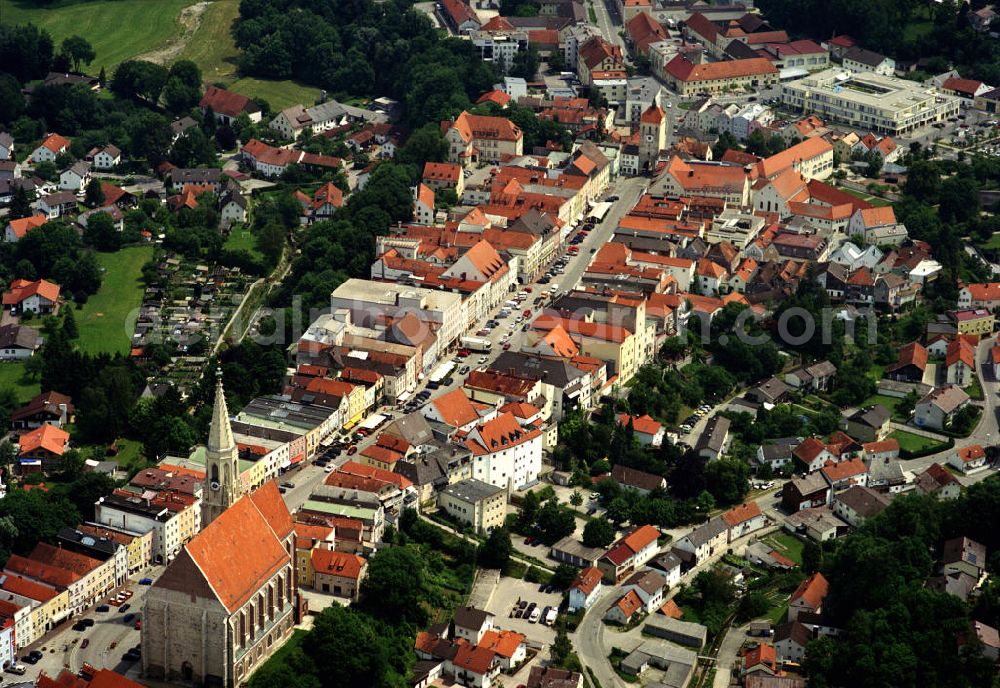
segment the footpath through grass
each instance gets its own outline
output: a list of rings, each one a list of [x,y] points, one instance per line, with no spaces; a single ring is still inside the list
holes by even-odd
[[[89,353],[125,353],[129,350],[131,336],[134,330],[134,320],[131,316],[133,310],[141,306],[143,286],[139,280],[142,266],[152,257],[153,251],[151,246],[126,247],[115,253],[100,253],[96,255],[104,271],[100,290],[88,299],[84,307],[74,313],[80,334],[77,344],[82,351]]]
[[[202,16],[200,25],[177,58],[194,61],[201,68],[203,79],[207,83],[226,82],[235,78],[239,51],[236,46],[231,32],[232,24],[239,16],[239,0],[214,0],[205,10]]]
[[[162,46],[173,36],[181,32],[177,19],[183,7],[194,4],[194,0],[93,0],[86,2],[74,0],[59,0],[49,3],[41,3],[30,0],[3,0],[0,4],[2,8],[2,22],[6,24],[22,24],[30,22],[50,33],[57,49],[62,40],[71,35],[78,35],[88,40],[96,51],[96,59],[87,69],[87,73],[97,74],[102,66],[110,73],[113,67],[123,61]]]

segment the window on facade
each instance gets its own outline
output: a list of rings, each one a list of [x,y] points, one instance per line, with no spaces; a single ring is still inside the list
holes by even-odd
[[[271,585],[269,585],[267,590],[268,612],[268,616],[269,620],[273,621],[274,617],[274,587]]]

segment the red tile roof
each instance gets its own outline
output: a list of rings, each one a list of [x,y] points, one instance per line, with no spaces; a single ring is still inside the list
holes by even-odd
[[[576,577],[571,587],[577,588],[587,596],[593,592],[600,583],[603,575],[600,569],[593,567],[589,567],[580,571]]]
[[[669,75],[682,82],[690,82],[711,81],[767,74],[777,74],[777,70],[771,62],[764,58],[755,58],[732,60],[720,62],[697,64],[692,63],[683,55],[679,54],[666,64],[664,69]]]
[[[202,108],[211,108],[213,112],[233,118],[237,117],[243,112],[255,112],[260,109],[245,96],[213,86],[208,86],[198,105]]]
[[[630,590],[614,604],[621,612],[626,620],[629,620],[636,612],[642,608],[642,602],[634,590]]]
[[[745,504],[734,507],[722,514],[722,517],[731,528],[749,521],[762,515],[760,508],[756,502],[751,501]]]
[[[958,338],[951,341],[948,345],[946,353],[946,366],[950,367],[960,362],[965,364],[969,369],[975,369],[975,349],[968,341],[963,338]]]
[[[19,452],[23,454],[36,451],[41,449],[58,456],[62,455],[65,451],[70,438],[69,433],[50,424],[45,424],[19,437]]]
[[[861,459],[856,458],[835,463],[828,460],[821,470],[831,483],[834,483],[867,473],[867,467]]]
[[[453,665],[459,670],[481,675],[486,674],[492,668],[496,655],[494,651],[486,647],[478,646],[473,646],[463,641],[459,645],[458,651],[452,661]]]
[[[316,548],[311,551],[311,560],[314,571],[319,574],[327,574],[359,581],[366,566],[366,560],[354,554],[339,552],[323,548]]]
[[[30,230],[45,225],[48,219],[44,214],[36,214],[29,217],[12,220],[7,224],[17,239],[23,238]]]
[[[486,648],[493,651],[498,655],[509,659],[513,657],[519,647],[525,643],[527,637],[522,634],[509,630],[489,630],[484,633],[479,645],[480,648]]]
[[[683,611],[672,598],[665,603],[663,605],[658,611],[666,616],[676,619],[681,619],[683,616]]]
[[[827,594],[829,586],[828,582],[822,574],[817,572],[801,583],[791,596],[789,602],[793,603],[801,599],[806,603],[808,607],[814,610],[820,609]]]
[[[975,444],[958,449],[957,454],[958,458],[964,463],[968,463],[983,459],[985,455],[984,449],[981,445]]]
[[[458,182],[462,174],[462,170],[461,165],[450,163],[427,162],[424,167],[422,179],[426,182],[446,182],[454,184]]]
[[[269,523],[269,514],[262,513],[249,496],[243,496],[221,514],[184,547],[221,603],[231,612],[243,605],[268,579],[289,562],[289,556]]]
[[[17,305],[32,296],[37,295],[54,303],[60,298],[60,286],[45,279],[32,281],[17,279],[10,284],[10,290],[3,295],[3,305]]]

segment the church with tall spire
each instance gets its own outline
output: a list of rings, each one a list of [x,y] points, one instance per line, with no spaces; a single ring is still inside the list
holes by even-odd
[[[298,612],[298,594],[294,563],[294,523],[275,481],[268,481],[252,493],[242,493],[238,457],[221,377],[217,381],[206,458],[206,476],[202,492],[202,530],[182,548],[145,595],[142,619],[142,670],[145,677],[189,686],[200,685],[234,688],[245,685],[252,673],[291,637]]]
[[[217,379],[211,423],[206,448],[206,480],[203,486],[201,526],[203,529],[237,501],[242,494],[242,488],[239,469],[238,449],[231,428],[223,385],[221,371],[217,371]]]

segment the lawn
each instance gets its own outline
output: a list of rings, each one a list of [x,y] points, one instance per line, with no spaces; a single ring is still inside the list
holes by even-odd
[[[860,191],[842,186],[841,185],[838,189],[856,197],[866,201],[877,207],[890,206],[892,201],[876,196],[874,196],[866,192]]]
[[[245,250],[258,259],[263,257],[256,247],[256,241],[255,237],[251,231],[241,226],[235,226],[229,233],[224,244],[223,248],[234,251]]]
[[[80,35],[90,42],[96,53],[96,59],[87,69],[88,73],[97,74],[103,65],[109,71],[120,62],[157,48],[181,31],[176,19],[183,8],[192,4],[195,0],[94,0],[87,2],[72,0],[60,0],[50,3],[39,3],[28,0],[9,0],[2,3],[4,23],[32,23],[49,32],[57,46],[65,38],[71,35]]]
[[[104,270],[101,287],[75,315],[80,335],[78,342],[80,349],[88,353],[110,352],[127,352],[134,329],[134,310],[140,306],[144,287],[139,281],[142,265],[152,257],[153,247],[128,247],[115,253],[98,253],[98,260]]]
[[[984,393],[981,385],[977,377],[973,377],[971,384],[964,389],[973,400],[984,400]]]
[[[117,441],[118,453],[114,458],[120,467],[124,470],[129,471],[134,468],[139,469],[146,467],[146,459],[143,453],[142,443],[134,440],[119,438]]]
[[[314,104],[319,94],[319,88],[305,86],[289,80],[281,81],[266,80],[249,77],[244,77],[230,84],[228,89],[251,98],[262,98],[267,101],[273,111],[279,111],[292,105],[299,104],[310,106]]]
[[[977,245],[980,249],[989,250],[1000,250],[1000,233],[994,233],[990,239],[990,240],[984,243],[978,243]]]
[[[29,381],[24,378],[24,363],[18,362],[2,362],[0,365],[0,388],[13,390],[19,403],[25,403],[35,396],[40,393],[40,385],[36,382]]]
[[[876,394],[864,401],[860,406],[865,407],[875,404],[879,404],[886,408],[891,413],[895,419],[904,421],[908,419],[898,417],[896,413],[896,407],[904,400],[900,398]]]
[[[896,430],[889,435],[889,437],[896,439],[900,446],[902,452],[914,453],[935,450],[942,450],[946,448],[946,444],[941,442],[905,431],[900,430]]]
[[[236,63],[239,53],[231,33],[232,24],[239,16],[239,0],[214,0],[207,8],[202,16],[201,24],[177,58],[193,60],[200,67],[205,83],[233,80],[236,74]]]
[[[763,538],[763,541],[776,549],[781,554],[787,557],[800,566],[802,562],[802,552],[804,548],[804,542],[800,539],[790,534],[783,532],[777,532]]]

